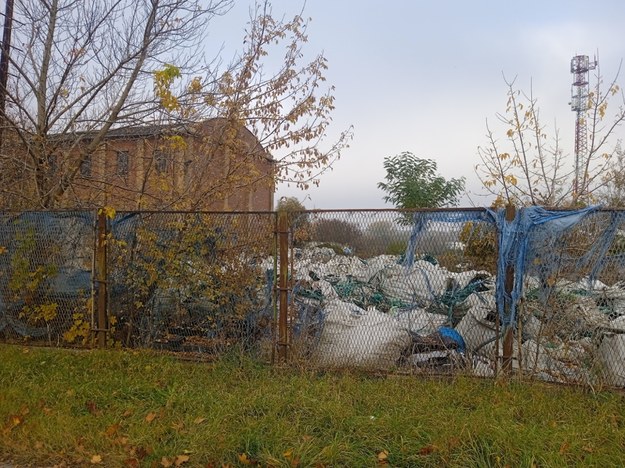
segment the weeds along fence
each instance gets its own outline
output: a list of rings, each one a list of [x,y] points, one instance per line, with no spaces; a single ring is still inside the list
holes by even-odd
[[[114,212],[102,210],[98,212],[48,212],[4,214],[0,229],[0,333],[5,341],[67,346],[126,346],[211,355],[222,352],[236,345],[246,349],[266,341],[271,345],[274,316],[274,266],[267,259],[275,257],[275,213]]]
[[[625,387],[625,225],[625,212],[595,208],[573,211],[552,211],[537,207],[517,209],[502,210],[475,209],[310,211],[282,213],[110,212],[45,212],[3,213],[0,218],[0,338],[8,342],[29,342],[65,346],[127,346],[212,356],[234,348],[271,360],[286,360],[310,366],[415,373],[464,373],[490,377],[502,371],[549,381]]]

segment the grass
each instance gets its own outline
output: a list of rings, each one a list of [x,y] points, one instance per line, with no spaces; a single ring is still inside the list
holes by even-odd
[[[354,373],[322,373],[266,366],[241,356],[228,356],[212,364],[182,362],[166,356],[132,351],[77,351],[0,345],[0,459],[19,465],[50,466],[196,466],[380,466],[621,466],[625,464],[625,396],[615,392],[590,393],[579,389],[509,381],[499,382],[461,378],[439,380],[397,376],[377,377]]]

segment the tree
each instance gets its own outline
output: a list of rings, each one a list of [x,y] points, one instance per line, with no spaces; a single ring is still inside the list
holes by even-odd
[[[225,13],[231,4],[230,0],[214,0],[207,3],[191,0],[175,0],[167,2],[147,0],[104,0],[96,2],[79,2],[72,0],[16,0],[13,42],[21,45],[10,50],[10,76],[6,89],[6,110],[2,117],[6,130],[3,152],[3,188],[26,206],[55,207],[71,186],[83,162],[96,152],[109,130],[115,126],[134,125],[147,119],[155,112],[157,102],[152,90],[152,72],[166,62],[176,62],[191,66],[198,43],[212,17]],[[74,160],[51,163],[62,147],[65,154],[78,153]]]
[[[541,119],[538,101],[531,89],[527,95],[516,88],[514,81],[505,80],[507,87],[507,104],[505,112],[496,116],[503,126],[506,136],[500,139],[486,121],[488,145],[477,148],[481,163],[476,166],[477,175],[490,193],[502,197],[506,202],[521,205],[570,206],[586,205],[596,200],[598,194],[615,180],[618,174],[611,170],[616,154],[616,146],[612,146],[615,131],[625,119],[625,98],[616,82],[618,74],[604,92],[601,87],[603,81],[597,66],[594,90],[589,93],[585,123],[588,131],[588,148],[586,154],[579,154],[579,169],[576,183],[575,164],[569,166],[569,158],[563,150],[557,127],[551,135]],[[620,95],[622,103],[609,116],[610,99]]]
[[[609,169],[603,178],[606,185],[598,192],[598,201],[610,207],[625,207],[625,152],[622,148],[619,141],[615,150],[615,156]]]
[[[13,43],[21,45],[11,50],[9,79],[6,89],[6,110],[1,117],[6,130],[0,163],[0,190],[13,207],[50,208],[77,205],[71,195],[82,165],[96,157],[110,130],[147,124],[192,125],[212,117],[220,117],[224,123],[218,143],[207,141],[203,151],[240,152],[242,147],[237,138],[243,127],[250,129],[275,159],[275,181],[290,181],[303,188],[318,183],[318,176],[338,158],[351,134],[346,131],[324,151],[321,147],[334,105],[333,88],[324,86],[326,59],[321,53],[308,62],[302,60],[307,24],[299,14],[290,21],[274,19],[268,1],[257,4],[252,13],[241,52],[227,64],[219,57],[208,61],[202,43],[212,18],[227,13],[233,0],[101,0],[95,3],[70,0],[16,0]],[[261,175],[249,169],[248,157],[231,161],[228,176],[217,186],[211,186],[204,196],[222,197],[256,181]],[[283,48],[284,56],[277,70],[270,70],[267,57]],[[107,180],[92,179],[89,183],[99,187],[108,184]],[[176,200],[167,200],[168,206],[175,206]]]
[[[279,201],[277,207],[277,212],[286,212],[288,219],[289,227],[291,231],[292,238],[294,245],[298,245],[309,240],[311,235],[311,223],[309,217],[309,213],[306,212],[306,207],[295,197],[282,197]]]
[[[436,174],[437,166],[436,162],[432,160],[422,159],[409,152],[404,152],[398,155],[384,158],[384,166],[386,173],[385,182],[378,183],[378,187],[389,194],[384,197],[385,202],[389,202],[402,209],[427,208],[436,208],[457,204],[459,196],[464,189],[464,178],[447,180],[443,177]]]
[[[362,232],[358,225],[344,220],[333,218],[325,218],[317,220],[313,224],[313,240],[326,243],[333,243],[350,246],[354,248],[358,248],[362,237]]]
[[[387,254],[397,254],[405,252],[409,232],[400,230],[400,224],[389,220],[378,220],[369,224],[364,231],[358,255],[371,257],[376,255]]]

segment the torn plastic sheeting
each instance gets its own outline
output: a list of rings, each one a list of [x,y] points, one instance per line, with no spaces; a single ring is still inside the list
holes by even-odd
[[[411,333],[425,336],[434,333],[447,322],[447,317],[439,314],[434,314],[421,309],[409,309],[405,310],[394,310],[389,315],[395,318],[400,325],[402,327]]]
[[[495,220],[499,232],[496,287],[497,303],[502,326],[515,326],[516,306],[521,298],[523,291],[523,277],[526,270],[531,235],[531,240],[538,245],[556,237],[561,237],[562,233],[578,223],[586,216],[600,208],[595,206],[575,211],[550,211],[540,207],[534,206],[520,209],[516,212],[514,220],[508,222],[505,218],[505,210],[501,209],[497,211],[489,210]],[[505,287],[506,269],[513,266],[515,272],[513,288],[510,295],[506,294]],[[509,311],[506,315],[506,305],[510,306]]]
[[[604,376],[608,384],[620,387],[625,387],[625,334],[617,334],[619,335],[605,336],[601,343],[598,352],[600,360],[603,366]]]
[[[613,211],[610,215],[610,222],[600,238],[591,246],[591,251],[586,254],[588,259],[594,257],[599,259],[592,268],[589,278],[591,282],[596,279],[605,266],[608,261],[619,264],[621,266],[625,266],[625,257],[622,255],[613,256],[608,253],[620,229],[618,229],[625,220],[625,212],[621,211]]]
[[[420,306],[425,305],[434,301],[444,293],[447,287],[447,278],[443,270],[425,261],[418,261],[413,267],[407,268],[398,264],[388,267],[380,272],[379,276],[376,277],[384,294],[392,298],[397,299],[406,304]]]
[[[455,329],[465,341],[467,351],[474,353],[479,353],[488,357],[491,355],[492,349],[495,345],[495,341],[497,337],[495,324],[486,320],[491,310],[491,309],[485,306],[475,306],[470,308],[455,328]]]

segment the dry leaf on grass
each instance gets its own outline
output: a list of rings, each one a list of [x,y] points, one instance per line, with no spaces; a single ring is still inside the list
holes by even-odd
[[[190,457],[188,455],[184,454],[180,455],[179,455],[175,458],[174,463],[175,466],[180,466],[189,461]]]
[[[120,426],[119,424],[113,424],[109,426],[108,426],[105,431],[105,435],[110,438],[116,435],[119,430]]]
[[[436,445],[435,445],[431,444],[421,448],[418,453],[423,456],[429,455],[439,449],[438,448]]]

